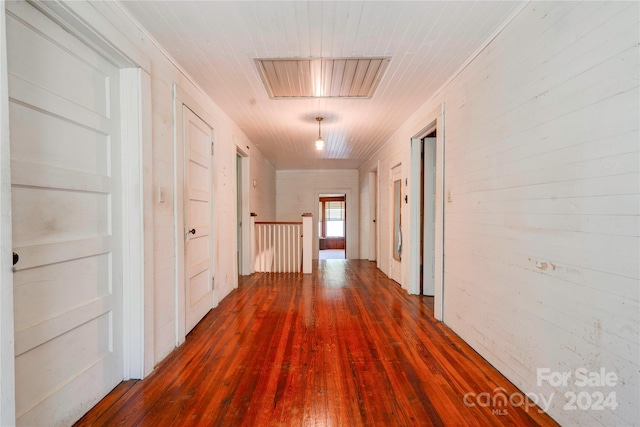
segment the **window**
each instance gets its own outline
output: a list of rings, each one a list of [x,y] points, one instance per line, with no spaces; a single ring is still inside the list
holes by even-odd
[[[322,200],[322,198],[319,202],[318,226],[319,227],[318,232],[318,236],[320,237],[324,237],[324,204]]]
[[[325,202],[325,237],[344,237],[344,201]]]
[[[346,205],[344,196],[340,197],[321,197],[319,202],[318,231],[320,237],[345,237],[345,216]]]

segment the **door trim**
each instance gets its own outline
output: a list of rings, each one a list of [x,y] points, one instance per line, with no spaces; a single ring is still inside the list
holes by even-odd
[[[376,267],[379,269],[381,265],[381,240],[380,228],[381,208],[380,204],[381,196],[381,163],[379,159],[376,163],[376,189],[375,196],[376,200],[375,205],[375,215],[376,221],[375,226],[376,242],[375,240],[376,261]]]
[[[436,203],[435,224],[435,272],[434,318],[444,322],[444,246],[445,206],[444,191],[445,179],[444,174],[445,120],[445,105],[443,102],[440,107],[432,111],[428,118],[428,124],[411,138],[411,152],[410,223],[411,231],[420,230],[420,200],[419,187],[420,173],[420,158],[419,141],[424,137],[436,129],[436,194],[435,199]],[[420,260],[419,240],[411,239],[409,251],[410,266],[409,277],[409,294],[420,294],[419,272]]]
[[[28,3],[67,30],[76,37],[119,68],[140,67],[148,73],[151,73],[151,60],[145,53],[134,45],[125,37],[120,35],[122,31],[114,27],[112,23],[95,11],[95,6],[85,2],[62,0],[48,1],[44,2],[32,0],[27,0]],[[126,9],[114,1],[113,4],[107,4],[108,7],[115,7],[129,15]],[[83,18],[88,15],[90,19]],[[86,22],[91,21],[91,26]],[[103,35],[109,34],[110,38]]]
[[[420,198],[421,140],[415,137],[410,139],[410,169],[409,173],[410,177],[409,198],[409,228],[411,231],[411,238],[409,242],[409,283],[408,290],[410,294],[419,294],[419,281],[420,273],[419,269],[420,263],[420,239],[414,237],[419,235],[417,230],[420,230]]]
[[[121,91],[122,140],[123,200],[123,271],[124,287],[123,291],[124,359],[124,379],[142,379],[152,371],[155,365],[154,348],[154,314],[153,291],[154,276],[153,255],[153,222],[148,220],[153,212],[153,187],[151,167],[145,168],[152,160],[151,80],[149,74],[140,68],[120,69]]]
[[[15,355],[13,342],[14,336],[13,279],[12,264],[10,263],[12,248],[11,191],[10,153],[8,101],[8,77],[7,73],[5,7],[4,0],[0,4],[0,168],[1,172],[0,177],[0,396],[0,425],[14,425],[16,421],[15,414]]]

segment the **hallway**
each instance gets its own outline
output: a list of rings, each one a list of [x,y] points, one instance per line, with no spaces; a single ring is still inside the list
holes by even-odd
[[[345,259],[345,250],[343,249],[326,249],[324,250],[319,250],[319,255],[318,259],[321,260],[342,259]]]
[[[166,358],[146,380],[123,382],[75,425],[159,425],[256,426],[279,425],[289,426],[328,425],[555,425],[554,421],[535,407],[490,406],[477,404],[473,397],[465,401],[465,394],[492,393],[501,386],[507,396],[520,392],[448,328],[433,318],[433,298],[409,296],[368,261],[360,260],[322,261],[311,276],[260,273],[241,278],[241,284],[189,334],[185,343]]]

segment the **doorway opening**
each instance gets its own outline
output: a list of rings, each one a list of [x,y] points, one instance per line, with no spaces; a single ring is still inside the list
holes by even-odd
[[[241,275],[242,269],[242,225],[242,214],[243,210],[242,197],[242,157],[239,152],[236,156],[236,201],[237,207],[236,211],[237,219],[237,267],[238,275]]]
[[[421,173],[420,186],[420,274],[419,281],[420,287],[419,291],[420,295],[430,296],[434,296],[435,290],[435,231],[436,169],[436,130],[434,130],[420,140],[421,158],[420,175]]]
[[[444,215],[445,211],[444,184],[444,103],[431,113],[432,121],[411,139],[411,157],[409,199],[409,229],[412,230],[408,237],[409,249],[409,285],[407,290],[413,295],[433,296],[433,316],[440,321],[444,321],[443,311],[444,307]]]
[[[236,233],[236,256],[237,260],[236,264],[237,272],[237,276],[250,275],[250,238],[251,232],[250,228],[249,195],[250,169],[250,159],[248,153],[237,147],[236,156],[236,222],[237,226]]]
[[[379,250],[377,246],[378,244],[378,224],[376,223],[378,204],[378,180],[377,167],[375,171],[369,172],[368,180],[369,202],[369,247],[368,260],[374,262],[378,263],[378,256]]]
[[[346,194],[320,194],[319,198],[318,213],[319,260],[336,259],[346,259]]]
[[[412,184],[409,190],[410,229],[417,238],[409,240],[409,283],[408,290],[410,294],[428,296],[433,296],[434,318],[444,322],[443,310],[444,304],[444,202],[444,104],[430,114],[433,119],[428,125],[411,138],[411,155],[410,180]]]
[[[391,169],[390,191],[391,199],[390,205],[392,210],[390,229],[391,231],[392,255],[390,262],[390,273],[389,277],[393,280],[402,285],[402,267],[403,247],[402,224],[402,200],[404,196],[402,189],[402,165],[398,164]]]

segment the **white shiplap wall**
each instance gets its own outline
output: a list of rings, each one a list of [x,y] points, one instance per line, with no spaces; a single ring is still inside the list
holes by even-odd
[[[451,201],[445,204],[445,266],[444,321],[524,392],[539,393],[552,398],[549,413],[563,425],[640,425],[639,334],[640,187],[639,162],[639,3],[532,2],[457,76],[405,123],[385,147],[360,169],[361,189],[364,193],[367,173],[380,160],[383,175],[392,158],[407,158],[410,137],[427,124],[427,115],[444,101],[446,107],[445,134],[445,191],[451,191]],[[567,392],[592,394],[614,392],[620,405],[616,410],[566,410]],[[575,384],[576,369],[615,371],[618,379],[615,387],[580,387]],[[567,386],[537,385],[537,368],[571,372]],[[381,269],[386,272],[389,243],[381,230],[383,249]],[[388,222],[388,205],[381,203],[381,227]],[[369,223],[361,222],[364,235]]]
[[[96,13],[113,24],[113,28],[102,35],[108,38],[126,38],[134,48],[149,58],[150,66],[152,98],[153,166],[153,183],[156,194],[162,186],[166,193],[165,202],[160,204],[156,198],[153,205],[154,271],[155,282],[154,291],[154,325],[155,363],[160,361],[175,348],[176,336],[174,288],[175,262],[173,228],[174,224],[173,188],[174,155],[173,150],[172,95],[171,87],[174,82],[203,109],[212,117],[215,137],[214,176],[214,198],[215,292],[215,300],[219,301],[237,286],[237,269],[235,245],[236,237],[235,225],[237,220],[236,213],[236,145],[248,152],[250,158],[250,176],[255,178],[261,185],[254,189],[250,187],[250,209],[264,217],[273,217],[275,213],[275,172],[273,167],[231,119],[180,70],[172,62],[161,49],[142,32],[127,14],[116,4],[108,2],[92,2],[91,7],[96,9],[86,16],[90,24],[92,15]],[[259,193],[265,190],[266,196]]]
[[[275,221],[276,213],[275,205],[276,195],[275,176],[276,172],[274,167],[260,151],[256,150],[250,152],[250,181],[249,185],[250,195],[250,212],[258,214],[257,221]],[[255,187],[253,184],[255,179]]]
[[[386,274],[390,275],[391,262],[392,258],[392,223],[393,219],[391,170],[397,165],[401,165],[402,177],[402,195],[408,194],[408,184],[410,156],[410,139],[415,133],[409,134],[406,139],[399,136],[404,128],[394,138],[378,152],[376,156],[367,161],[360,169],[360,192],[362,199],[360,215],[360,223],[361,247],[369,247],[369,227],[370,215],[368,210],[369,196],[368,174],[373,171],[377,172],[378,187],[377,192],[378,216],[376,220],[378,231],[377,239],[380,252],[376,254],[378,268]],[[409,212],[408,205],[403,202],[401,213],[401,227],[403,238],[403,246],[408,249],[410,236],[408,216]],[[399,284],[408,291],[409,264],[404,262],[402,266],[402,275],[403,279]],[[363,253],[363,257],[368,256]]]
[[[346,211],[347,216],[346,233],[346,254],[347,258],[355,259],[360,258],[359,247],[359,229],[358,225],[360,208],[358,180],[358,170],[278,170],[276,174],[276,215],[277,221],[300,221],[303,213],[309,212],[313,214],[314,226],[313,230],[317,234],[318,194],[346,194]],[[318,259],[318,239],[313,238],[313,258]]]

